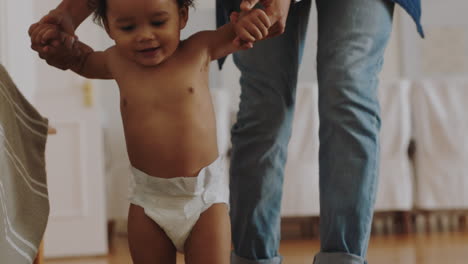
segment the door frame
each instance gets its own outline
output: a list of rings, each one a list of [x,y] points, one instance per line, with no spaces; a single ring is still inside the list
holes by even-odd
[[[32,102],[36,88],[36,63],[38,60],[35,52],[31,50],[29,37],[27,31],[29,27],[34,21],[34,9],[35,5],[33,0],[0,0],[0,61],[6,68],[16,84],[18,88],[29,101]]]
[[[7,24],[6,5],[7,7],[6,1],[0,1],[0,63],[1,63],[5,66],[6,51],[6,27],[7,29],[6,22]]]

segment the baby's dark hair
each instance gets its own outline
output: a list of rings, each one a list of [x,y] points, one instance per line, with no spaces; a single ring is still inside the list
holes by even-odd
[[[107,18],[107,0],[94,0],[93,3],[95,10],[93,15],[93,19],[94,21],[102,26]],[[185,7],[189,8],[189,7],[193,6],[193,4],[194,0],[175,0],[180,8]],[[130,1],[132,0],[127,0]]]

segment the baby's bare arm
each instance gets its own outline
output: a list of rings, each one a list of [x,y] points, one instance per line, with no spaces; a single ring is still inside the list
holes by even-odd
[[[234,26],[237,37],[241,40],[245,42],[253,42],[264,39],[269,33],[269,29],[271,26],[270,19],[264,10],[260,9],[254,9],[250,11],[244,11],[240,13],[235,13],[231,14],[231,20],[234,22]]]
[[[71,69],[73,71],[83,76],[88,78],[111,79],[112,77],[107,66],[107,52],[96,52],[90,47],[82,42],[76,41],[74,44],[74,49],[73,51],[64,47],[57,47],[49,46],[45,48],[48,49],[49,55],[47,62],[50,65],[63,70]],[[62,36],[59,30],[57,30],[57,25],[49,24],[38,24],[35,30],[37,31],[36,38],[36,42],[42,42],[51,37],[55,39]]]
[[[233,23],[229,23],[213,31],[203,31],[197,34],[199,37],[199,43],[207,48],[208,54],[211,60],[215,60],[219,58],[223,57],[242,48],[234,43],[236,36]]]
[[[239,16],[236,15],[235,20],[213,31],[204,31],[194,34],[189,40],[192,44],[207,47],[210,60],[215,60],[222,57],[239,50],[253,47],[253,42],[263,39],[267,36],[270,25],[269,19],[263,10],[256,10],[244,12]],[[238,37],[240,33],[243,38]]]
[[[77,61],[70,69],[80,75],[87,78],[94,79],[114,79],[110,71],[107,63],[109,54],[108,50],[104,51],[93,51],[92,48],[81,42],[76,43],[81,50],[87,50],[87,52],[82,54]]]

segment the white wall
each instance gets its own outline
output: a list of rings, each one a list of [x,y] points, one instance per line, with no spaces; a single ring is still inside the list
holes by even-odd
[[[5,16],[6,8],[6,1],[0,1],[0,63],[5,65],[4,60],[7,51],[6,50],[6,14]]]
[[[28,33],[27,32],[29,27],[33,22],[33,0],[24,0],[20,1],[14,0],[0,0],[0,62],[6,67],[15,83],[28,100],[32,101],[33,96],[36,89],[36,78],[35,63],[36,61],[34,53],[30,48]]]
[[[468,20],[465,15],[468,10],[468,1],[464,0],[447,0],[443,1],[435,0],[425,0],[423,3],[423,9],[422,22],[426,36],[424,40],[419,38],[412,33],[412,21],[407,17],[403,17],[401,46],[402,50],[401,62],[403,77],[410,79],[434,79],[458,77],[463,77],[468,75]]]

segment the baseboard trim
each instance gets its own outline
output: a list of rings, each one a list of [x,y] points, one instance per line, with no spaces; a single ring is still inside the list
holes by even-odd
[[[429,210],[399,211],[375,212],[372,227],[372,235],[385,235],[399,233],[405,234],[410,233],[421,233],[459,231],[468,231],[468,210],[452,210]],[[319,237],[319,230],[320,216],[302,216],[300,217],[282,217],[281,222],[281,238],[285,240],[290,240],[311,239]],[[127,219],[113,219],[108,221],[108,230],[109,238],[116,235],[127,235]]]

